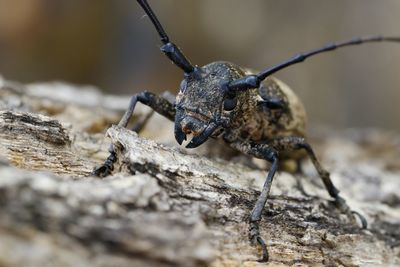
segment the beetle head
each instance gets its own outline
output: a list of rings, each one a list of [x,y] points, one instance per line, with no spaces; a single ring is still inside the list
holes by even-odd
[[[199,68],[197,67],[193,72],[186,74],[180,85],[180,90],[176,100],[175,137],[178,143],[181,144],[188,134],[193,134],[193,138],[186,147],[189,148],[195,148],[203,143],[211,136],[216,136],[222,133],[226,127],[228,127],[238,107],[238,96],[231,93],[227,90],[227,84],[231,81],[241,77],[245,74],[238,67],[230,63],[224,62],[215,62]]]
[[[186,135],[191,133],[194,137],[186,147],[191,148],[197,147],[203,143],[212,135],[219,135],[229,124],[235,109],[237,105],[238,100],[235,94],[229,92],[229,88],[228,83],[244,76],[244,73],[235,65],[225,62],[217,62],[209,64],[201,68],[193,66],[176,45],[172,43],[163,28],[161,24],[146,0],[137,0],[150,19],[157,31],[163,44],[161,50],[173,63],[184,71],[185,77],[181,84],[180,92],[176,100],[175,136],[178,143],[182,144],[183,140],[186,140]]]

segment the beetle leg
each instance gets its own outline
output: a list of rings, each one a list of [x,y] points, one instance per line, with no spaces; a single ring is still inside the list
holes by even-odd
[[[277,153],[273,150],[269,149],[263,153],[265,155],[265,159],[272,163],[262,190],[251,213],[250,217],[249,230],[249,237],[252,244],[258,243],[262,249],[262,257],[261,262],[267,262],[269,257],[268,251],[266,245],[264,241],[260,235],[259,228],[259,223],[261,219],[261,215],[267,200],[271,187],[274,176],[278,168],[278,160]]]
[[[154,114],[154,110],[151,110],[151,111],[133,125],[130,129],[131,130],[135,132],[140,133],[147,124],[150,119],[153,115]]]
[[[317,159],[313,150],[309,144],[305,142],[304,138],[298,137],[282,137],[271,140],[269,143],[263,144],[254,144],[237,141],[230,144],[233,148],[245,153],[268,161],[272,164],[268,174],[261,193],[257,200],[255,205],[251,213],[249,224],[249,237],[252,244],[260,244],[262,251],[262,258],[260,261],[267,262],[269,257],[266,244],[260,235],[259,227],[259,223],[261,219],[261,215],[268,198],[273,178],[278,168],[279,159],[278,158],[278,152],[302,149],[306,151],[315,167],[325,186],[330,196],[334,198],[336,204],[341,211],[347,214],[352,218],[354,218],[354,214],[358,216],[361,221],[363,229],[367,227],[367,222],[363,216],[357,212],[351,211],[343,198],[339,196],[339,191],[332,183],[329,172],[323,168]]]
[[[170,101],[169,96],[165,97],[158,96],[152,93],[144,91],[133,96],[130,101],[128,108],[121,119],[118,125],[122,127],[126,127],[133,113],[135,108],[138,101],[150,107],[155,111],[160,114],[172,121],[174,121],[175,115],[175,109],[174,104]],[[109,175],[113,170],[113,166],[117,159],[117,157],[114,146],[111,144],[109,148],[110,154],[104,163],[99,167],[94,170],[92,174],[95,176],[104,177]],[[138,124],[133,127],[140,130],[142,128],[149,118],[149,117],[139,124]]]
[[[286,151],[302,149],[306,151],[318,173],[324,184],[326,189],[331,197],[335,198],[335,203],[338,208],[344,213],[348,214],[350,218],[354,218],[354,214],[359,218],[361,222],[362,228],[367,228],[367,222],[365,218],[359,213],[351,210],[344,199],[339,195],[339,191],[334,185],[330,177],[330,173],[323,168],[317,158],[313,150],[309,144],[301,137],[282,137],[272,140],[271,145],[273,147],[279,151]]]
[[[153,115],[155,111],[153,108],[150,112],[139,121],[134,124],[131,129],[131,130],[135,132],[140,133],[142,129],[146,126],[148,122]],[[168,101],[170,104],[174,105],[175,99],[175,95],[170,92],[166,91],[161,94],[161,97]],[[172,120],[173,122],[175,116],[174,114],[170,120]]]
[[[262,251],[262,257],[260,260],[262,263],[268,261],[269,257],[267,247],[265,242],[262,238],[260,234],[259,227],[259,223],[261,219],[262,212],[264,208],[269,195],[273,179],[274,176],[278,168],[279,163],[278,154],[276,150],[267,144],[252,144],[244,142],[236,142],[229,144],[234,148],[245,153],[268,161],[271,163],[271,167],[267,175],[267,177],[262,190],[251,213],[249,223],[249,239],[252,244],[260,244]]]

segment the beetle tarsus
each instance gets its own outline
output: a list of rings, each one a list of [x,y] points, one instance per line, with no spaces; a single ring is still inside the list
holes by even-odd
[[[117,159],[116,152],[112,151],[114,152],[110,152],[110,154],[104,163],[104,164],[94,170],[92,173],[93,176],[101,177],[105,177],[111,174],[114,169],[114,166],[113,166]]]
[[[269,260],[269,256],[267,247],[265,242],[260,235],[259,230],[259,225],[258,221],[251,221],[249,227],[249,238],[252,245],[256,245],[256,244],[260,245],[260,246],[262,250],[262,258],[257,261],[261,262],[266,262]]]
[[[359,213],[360,212],[355,211],[351,211],[353,215],[356,215],[359,219],[361,223],[361,228],[363,229],[367,229],[368,225],[368,223],[364,216]]]
[[[368,225],[367,221],[364,216],[359,213],[359,212],[351,210],[349,206],[347,204],[344,198],[343,198],[338,195],[335,198],[335,204],[339,209],[341,212],[347,214],[352,221],[356,223],[356,217],[360,220],[361,226],[362,229],[366,229]]]

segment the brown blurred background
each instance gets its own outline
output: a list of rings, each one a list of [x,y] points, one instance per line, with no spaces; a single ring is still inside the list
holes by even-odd
[[[144,89],[156,92],[167,90],[176,92],[182,75],[181,71],[170,63],[159,51],[159,37],[135,0],[0,0],[0,74],[7,78],[24,82],[59,80],[82,84],[93,84],[108,92],[131,94]],[[400,35],[400,0],[297,0],[200,0],[149,0],[172,40],[179,45],[194,64],[203,65],[216,60],[225,60],[256,69],[262,69],[277,63],[297,53],[318,47],[328,42],[341,40],[361,35],[377,34]],[[314,57],[306,62],[283,71],[276,75],[290,85],[303,100],[313,125],[328,125],[340,128],[353,127],[377,127],[400,131],[398,116],[400,108],[400,44],[369,44]]]

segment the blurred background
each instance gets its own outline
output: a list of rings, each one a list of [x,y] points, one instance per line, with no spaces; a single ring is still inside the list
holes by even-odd
[[[169,91],[176,92],[183,73],[176,67],[159,51],[160,43],[159,38],[149,20],[134,0],[57,0],[0,0],[0,74],[9,79],[25,82],[60,80],[80,84],[92,84],[109,93],[118,94],[131,94],[146,89],[154,92]],[[260,69],[266,68],[290,57],[297,53],[318,47],[332,41],[337,41],[362,35],[381,34],[400,36],[400,0],[377,1],[373,0],[274,0],[166,0],[158,1],[149,1],[172,40],[179,45],[193,64],[202,65],[218,60],[230,61],[242,66]],[[400,44],[382,43],[348,48],[315,57],[301,64],[280,72],[276,76],[286,82],[302,99],[308,112],[310,125],[326,125],[339,128],[356,127],[375,127],[400,131],[398,116],[400,109]]]

